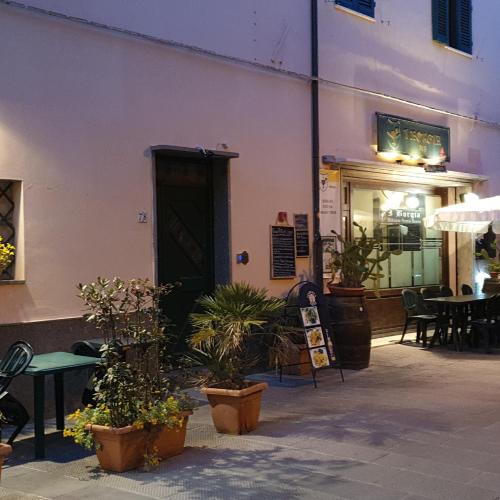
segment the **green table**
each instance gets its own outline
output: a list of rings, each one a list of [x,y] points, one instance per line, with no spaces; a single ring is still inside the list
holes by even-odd
[[[33,377],[34,409],[35,451],[35,458],[45,458],[44,414],[45,392],[45,375],[54,375],[55,391],[56,417],[56,425],[58,430],[64,430],[64,372],[73,371],[95,366],[99,363],[100,359],[98,358],[77,355],[65,352],[55,352],[34,356],[30,364],[23,374]]]

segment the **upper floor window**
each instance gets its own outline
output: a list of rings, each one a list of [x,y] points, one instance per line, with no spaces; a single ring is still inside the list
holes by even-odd
[[[370,17],[374,17],[375,5],[375,0],[335,0],[335,3],[339,5],[360,13]]]
[[[472,27],[471,23],[472,9],[472,0],[432,0],[433,39],[438,42],[470,54],[472,53]]]

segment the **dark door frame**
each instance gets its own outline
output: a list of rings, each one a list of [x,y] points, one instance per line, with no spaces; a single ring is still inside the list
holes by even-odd
[[[231,280],[231,251],[229,225],[230,218],[229,193],[229,160],[239,158],[239,153],[206,149],[200,147],[192,148],[167,145],[155,145],[150,148],[152,155],[152,179],[153,189],[152,212],[154,265],[154,283],[159,284],[158,262],[159,264],[158,248],[157,191],[156,177],[157,161],[158,157],[186,158],[207,161],[212,171],[212,188],[213,196],[212,200],[214,219],[214,264],[215,284],[226,283]]]

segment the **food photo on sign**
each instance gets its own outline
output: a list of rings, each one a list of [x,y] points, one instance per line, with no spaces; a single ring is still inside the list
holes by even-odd
[[[320,323],[318,310],[316,306],[312,307],[300,308],[301,313],[304,327],[314,326]]]
[[[314,348],[319,347],[325,345],[325,342],[322,330],[320,326],[310,329],[306,329],[306,333],[307,343],[309,348]]]
[[[321,348],[312,349],[310,352],[311,360],[314,368],[318,369],[320,368],[329,367],[330,365],[328,354],[325,347],[319,347]]]

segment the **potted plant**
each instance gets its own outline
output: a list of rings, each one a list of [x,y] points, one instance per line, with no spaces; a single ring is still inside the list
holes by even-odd
[[[481,257],[486,261],[488,273],[489,273],[491,278],[496,279],[499,277],[500,271],[500,263],[496,257],[492,257],[488,251],[484,248],[479,252],[475,254],[480,257]],[[492,242],[491,246],[492,250],[491,254],[496,256],[496,242]]]
[[[0,479],[1,477],[1,470],[5,459],[10,455],[12,451],[12,447],[9,445],[4,443],[0,443]]]
[[[0,235],[0,276],[4,274],[4,273],[8,268],[11,264],[14,258],[15,254],[15,247],[9,243],[4,243],[2,238]]]
[[[148,280],[133,279],[127,282],[117,278],[110,280],[99,277],[96,282],[79,286],[79,295],[83,300],[89,313],[87,320],[93,322],[103,335],[104,343],[101,348],[101,363],[99,370],[102,376],[95,384],[95,405],[90,405],[82,410],[78,409],[68,417],[73,426],[65,430],[65,435],[73,438],[75,442],[89,449],[95,447],[98,458],[102,468],[118,472],[132,469],[144,464],[154,465],[164,458],[181,453],[183,449],[187,420],[193,408],[192,401],[172,388],[166,373],[169,368],[166,364],[165,343],[165,332],[161,320],[160,299],[171,291],[173,285],[155,286]],[[124,346],[130,346],[131,355],[124,357]]]
[[[241,434],[254,430],[258,423],[262,393],[267,387],[267,383],[247,381],[245,377],[251,367],[260,360],[255,345],[266,338],[274,339],[275,355],[279,357],[289,349],[289,338],[274,320],[282,314],[285,303],[280,299],[267,297],[266,290],[253,287],[245,283],[233,283],[218,286],[212,295],[202,296],[197,302],[204,311],[190,315],[194,331],[190,340],[194,359],[206,368],[199,377],[203,392],[207,395],[215,427],[218,432],[232,434]]]
[[[343,238],[340,234],[333,230],[332,231],[340,244],[340,250],[333,248],[331,250],[331,257],[332,280],[337,274],[339,278],[338,283],[330,282],[328,286],[332,294],[340,296],[359,296],[364,294],[365,287],[363,283],[369,279],[373,281],[373,288],[376,294],[378,294],[380,278],[383,278],[381,262],[387,260],[391,254],[397,255],[401,254],[401,250],[381,250],[381,240],[377,238],[369,238],[366,233],[367,229],[354,221],[352,225],[359,229],[362,237],[350,241]]]
[[[329,299],[329,304],[332,322],[332,328],[335,334],[337,351],[343,367],[353,369],[365,368],[369,365],[371,346],[371,327],[367,313],[364,282],[372,279],[375,294],[379,295],[379,282],[383,276],[381,263],[389,258],[390,254],[401,254],[400,250],[391,251],[382,249],[380,238],[368,238],[366,228],[353,221],[353,225],[362,233],[360,237],[351,241],[347,240],[335,231],[332,231],[340,244],[340,249],[331,248],[331,256],[332,282],[327,284],[332,295]],[[333,282],[334,277],[338,278],[337,283]]]

